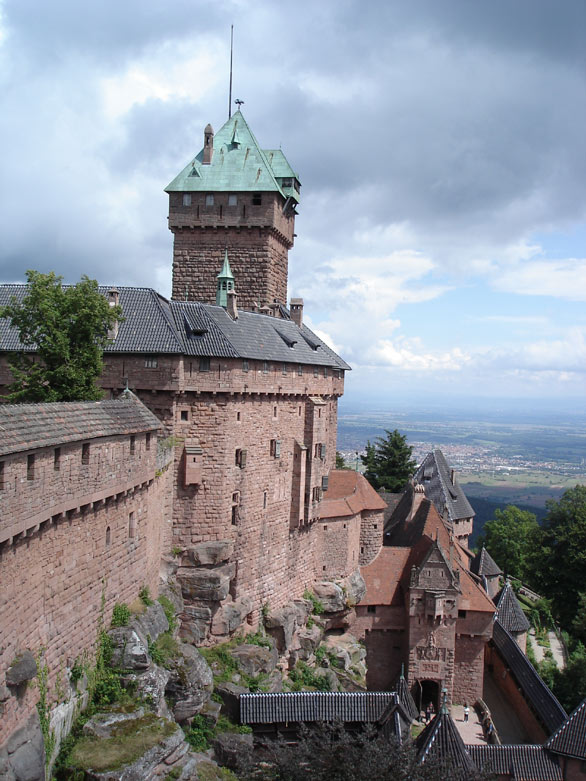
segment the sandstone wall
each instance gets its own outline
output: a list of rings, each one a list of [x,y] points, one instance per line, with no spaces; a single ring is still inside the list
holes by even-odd
[[[53,475],[54,450],[38,451],[38,484],[33,487],[23,471],[26,454],[4,459],[11,476],[10,495],[2,496],[2,520],[14,515],[27,531],[13,536],[0,547],[0,624],[2,631],[0,662],[2,697],[0,727],[0,744],[34,712],[39,693],[36,686],[2,689],[6,670],[24,649],[30,649],[36,657],[41,651],[48,668],[49,702],[54,704],[68,687],[68,674],[75,661],[85,652],[93,654],[100,619],[109,624],[114,603],[134,601],[142,584],[148,586],[154,596],[157,592],[161,558],[170,544],[170,517],[166,515],[171,488],[172,472],[157,455],[156,438],[153,434],[150,451],[136,452],[134,462],[128,453],[129,437],[91,440],[91,460],[85,476],[80,463],[81,444],[62,447],[62,475]],[[137,433],[137,440],[144,446],[144,434]],[[26,513],[37,522],[31,525]],[[67,489],[63,480],[71,480]]]

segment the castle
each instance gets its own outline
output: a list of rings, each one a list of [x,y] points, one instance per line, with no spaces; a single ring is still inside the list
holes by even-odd
[[[337,627],[350,628],[367,643],[370,688],[389,688],[405,663],[408,683],[419,706],[447,691],[449,700],[473,702],[482,695],[485,647],[492,637],[495,605],[472,565],[467,543],[474,514],[455,489],[440,508],[423,493],[433,476],[433,463],[422,465],[421,485],[411,486],[385,525],[386,503],[357,472],[335,470],[337,407],[349,366],[303,323],[303,300],[287,297],[288,250],[292,247],[300,181],[281,150],[262,150],[239,110],[216,133],[207,125],[202,150],[169,185],[169,227],[174,236],[172,301],[147,288],[99,288],[125,314],[106,350],[101,384],[110,400],[96,403],[29,405],[0,408],[0,578],[2,582],[0,670],[13,670],[11,682],[0,682],[0,747],[33,718],[36,694],[25,686],[35,662],[28,658],[42,648],[51,687],[70,670],[75,658],[90,649],[98,621],[108,620],[115,602],[130,601],[141,584],[156,594],[160,577],[176,576],[185,601],[180,636],[196,645],[216,643],[270,615],[282,655],[294,647],[293,638],[302,627],[296,602],[308,588],[339,605]],[[17,332],[0,321],[0,389],[10,382],[5,353],[21,347]],[[0,305],[27,294],[25,285],[1,285]],[[30,661],[15,677],[22,656]]]

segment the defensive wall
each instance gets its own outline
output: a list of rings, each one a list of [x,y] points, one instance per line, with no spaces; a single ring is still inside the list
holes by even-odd
[[[28,721],[39,698],[39,683],[27,678],[14,685],[5,685],[4,673],[32,655],[39,666],[46,667],[49,703],[61,701],[69,695],[69,678],[75,663],[93,657],[100,622],[108,626],[115,603],[135,601],[141,585],[149,588],[152,595],[157,595],[162,556],[171,550],[171,451],[158,446],[159,422],[137,399],[115,401],[30,405],[0,405],[0,625],[3,631],[0,646],[0,668],[3,672],[0,690],[0,747],[9,735]]]

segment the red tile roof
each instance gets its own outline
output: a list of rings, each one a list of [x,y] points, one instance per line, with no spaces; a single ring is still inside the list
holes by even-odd
[[[382,547],[377,556],[371,563],[361,569],[361,573],[366,585],[366,594],[359,605],[404,605],[400,580],[411,551],[407,548],[400,548]]]
[[[320,504],[320,514],[322,518],[328,518],[352,516],[366,510],[383,510],[388,506],[385,502],[361,474],[352,470],[332,470],[329,475],[328,487]]]

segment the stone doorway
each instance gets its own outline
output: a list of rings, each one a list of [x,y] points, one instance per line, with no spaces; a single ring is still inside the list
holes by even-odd
[[[414,688],[415,690],[413,693],[416,704],[420,711],[425,713],[430,702],[433,706],[433,712],[437,715],[440,705],[440,693],[441,689],[440,682],[435,680],[426,679],[422,680],[417,680]]]

